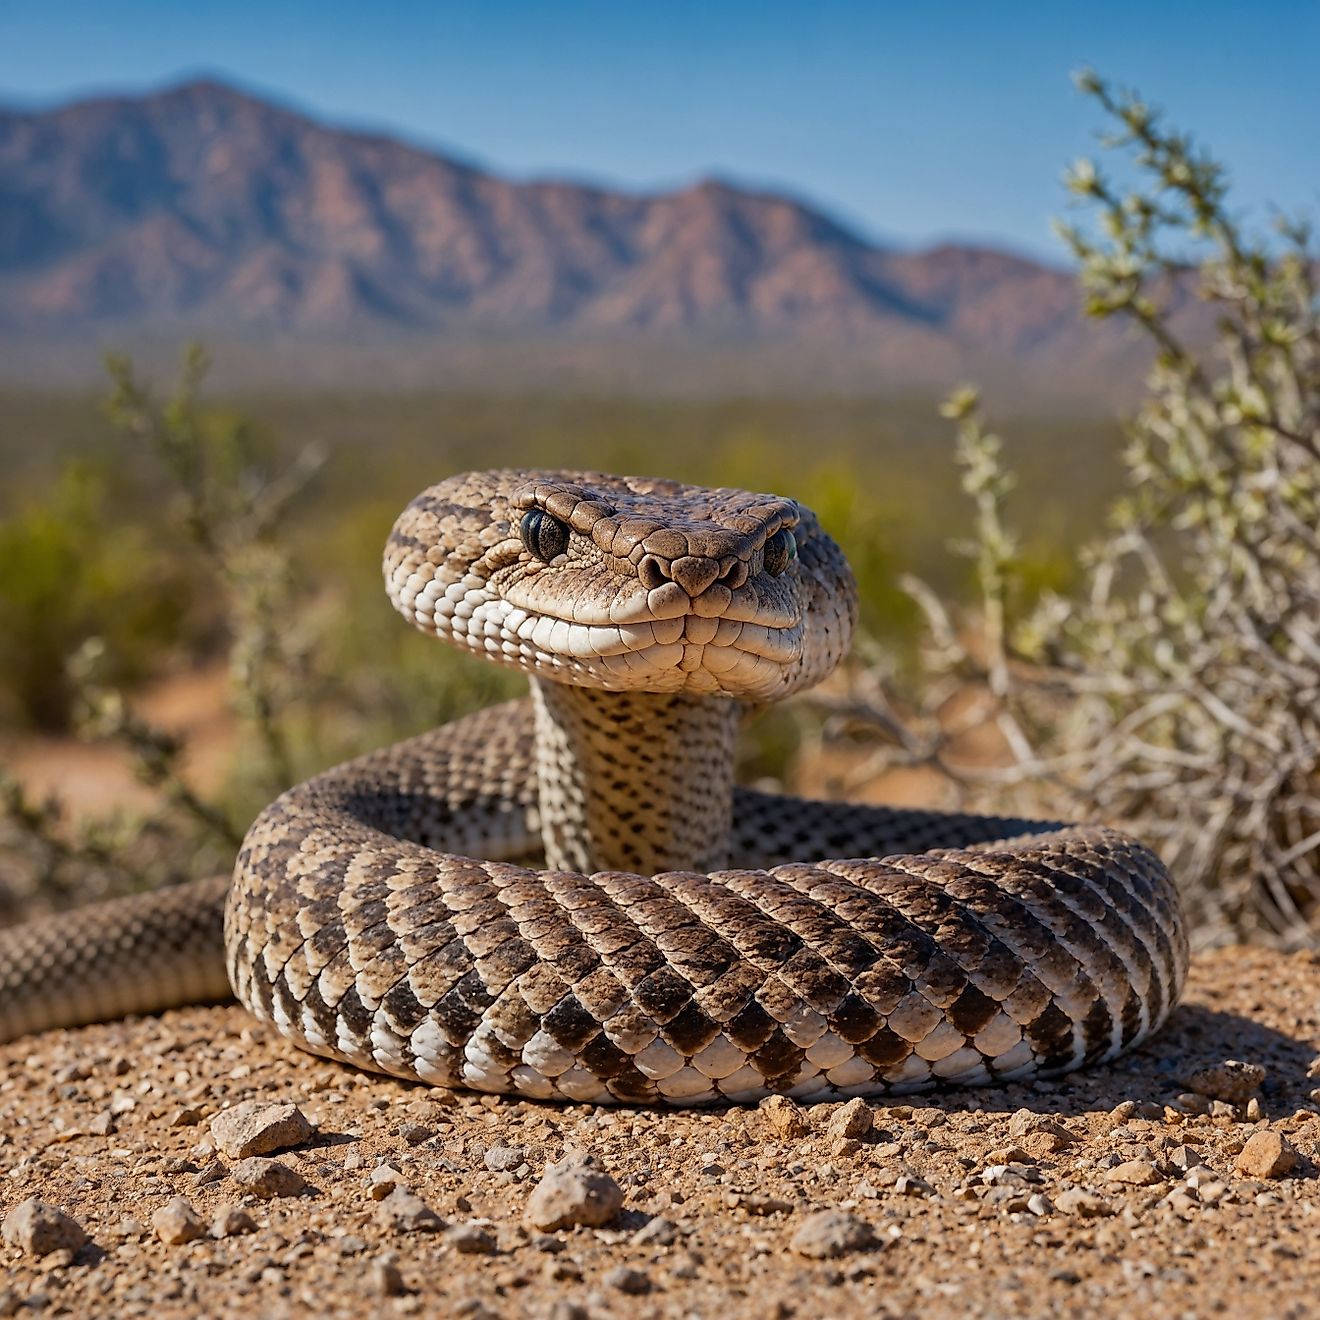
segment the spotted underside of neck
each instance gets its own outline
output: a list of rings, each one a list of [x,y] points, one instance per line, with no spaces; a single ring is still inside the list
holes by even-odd
[[[532,690],[536,721],[539,813],[547,867],[579,871],[620,870],[649,874],[669,870],[706,871],[728,866],[734,780],[734,746],[742,708],[736,700],[690,695],[603,691],[533,679]]]

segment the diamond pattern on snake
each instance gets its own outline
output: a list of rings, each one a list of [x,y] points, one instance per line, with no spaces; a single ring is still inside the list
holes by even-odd
[[[786,497],[589,472],[491,471],[457,475],[423,491],[398,518],[385,551],[385,588],[403,618],[439,640],[527,674],[531,699],[482,712],[327,771],[287,791],[254,820],[230,877],[86,909],[0,933],[0,1038],[230,993],[301,1048],[358,1066],[439,1085],[571,1101],[673,1104],[882,1095],[1056,1074],[1111,1058],[1157,1029],[1177,1001],[1186,974],[1187,940],[1176,892],[1161,862],[1142,844],[1108,827],[822,802],[736,786],[733,749],[743,713],[818,683],[846,655],[857,615],[856,588],[843,553],[807,508]]]

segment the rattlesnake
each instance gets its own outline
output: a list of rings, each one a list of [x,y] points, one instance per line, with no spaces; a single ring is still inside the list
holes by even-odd
[[[386,586],[397,609],[427,633],[530,675],[533,699],[485,711],[328,771],[284,793],[250,827],[231,882],[211,881],[37,922],[0,936],[0,1038],[229,992],[303,1048],[376,1070],[447,1086],[592,1102],[674,1103],[883,1094],[1056,1073],[1109,1058],[1155,1030],[1178,1000],[1188,949],[1177,895],[1160,861],[1142,845],[1109,828],[821,802],[734,788],[733,741],[743,711],[818,682],[846,653],[856,616],[856,589],[842,553],[809,510],[785,498],[600,474],[517,471],[464,474],[429,488],[398,519],[385,552]]]

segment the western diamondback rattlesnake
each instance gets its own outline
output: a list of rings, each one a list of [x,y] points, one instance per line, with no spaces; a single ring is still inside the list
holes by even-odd
[[[398,519],[385,553],[386,584],[397,609],[424,631],[530,675],[533,700],[486,711],[325,772],[283,794],[251,826],[231,882],[211,881],[51,918],[0,935],[0,1038],[228,993],[305,1049],[429,1083],[568,1100],[667,1103],[880,1094],[1054,1073],[1109,1058],[1155,1030],[1178,999],[1188,951],[1177,895],[1161,863],[1144,846],[1108,828],[808,801],[734,787],[732,746],[742,710],[818,682],[849,647],[857,596],[844,556],[808,510],[784,498],[599,474],[518,471],[465,474],[425,490]]]

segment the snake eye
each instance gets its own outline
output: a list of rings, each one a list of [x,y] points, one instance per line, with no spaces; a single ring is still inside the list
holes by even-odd
[[[788,528],[782,528],[766,541],[763,552],[763,563],[765,571],[772,576],[778,576],[785,572],[797,556],[797,544],[793,534]]]
[[[525,513],[519,524],[519,534],[523,545],[530,554],[542,562],[549,563],[567,550],[569,531],[566,525],[542,509],[534,508]]]

